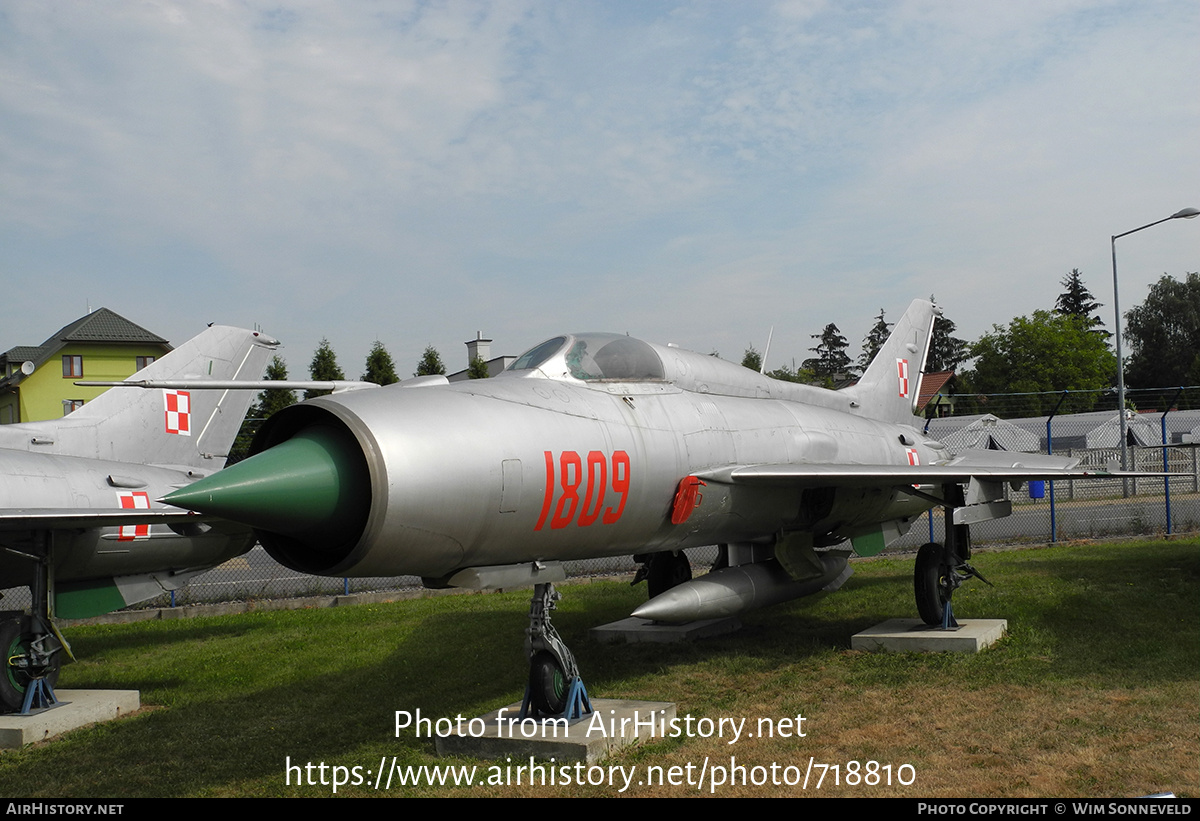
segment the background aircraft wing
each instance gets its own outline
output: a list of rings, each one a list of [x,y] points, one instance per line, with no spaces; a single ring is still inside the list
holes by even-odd
[[[381,387],[376,383],[348,380],[325,381],[299,380],[214,380],[192,379],[98,381],[77,381],[72,384],[85,387],[133,387],[147,389],[193,390],[246,390],[261,391],[265,389],[300,390],[328,390],[338,393],[345,391]]]
[[[15,508],[0,510],[0,531],[53,530],[82,529],[142,524],[159,524],[168,525],[185,523],[194,524],[216,521],[215,517],[206,516],[189,511],[170,509]]]

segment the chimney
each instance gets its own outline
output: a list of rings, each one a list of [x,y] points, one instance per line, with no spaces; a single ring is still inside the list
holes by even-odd
[[[490,352],[490,345],[493,340],[489,339],[484,339],[481,332],[477,331],[476,338],[465,343],[468,350],[468,367],[475,358],[479,358],[486,362],[491,359]]]

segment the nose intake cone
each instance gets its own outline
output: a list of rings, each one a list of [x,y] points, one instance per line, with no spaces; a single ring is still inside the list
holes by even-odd
[[[303,429],[292,438],[164,497],[166,503],[248,525],[258,530],[303,537],[305,541],[342,534],[364,519],[369,505],[369,483],[359,448],[349,434],[330,427],[319,426]]]

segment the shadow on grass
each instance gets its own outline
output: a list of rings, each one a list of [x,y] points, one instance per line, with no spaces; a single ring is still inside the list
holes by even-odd
[[[434,741],[395,731],[395,710],[420,711],[425,718],[471,716],[520,699],[527,675],[522,651],[528,592],[318,610],[260,613],[191,621],[83,628],[72,638],[82,663],[64,672],[63,687],[141,687],[145,703],[164,706],[129,719],[79,731],[66,739],[0,756],[0,792],[7,796],[106,797],[287,793],[284,765],[328,762],[374,769],[385,754],[403,763],[428,763]],[[1012,636],[996,650],[979,656],[878,656],[848,652],[851,634],[884,618],[911,613],[911,560],[864,562],[844,589],[747,615],[742,633],[685,645],[599,645],[586,638],[589,627],[624,617],[644,596],[644,589],[609,583],[567,587],[554,624],[576,653],[593,696],[678,697],[693,709],[720,709],[740,696],[737,681],[782,696],[824,688],[813,697],[836,699],[865,686],[975,686],[981,682],[1085,679],[1102,686],[1195,679],[1199,667],[1195,604],[1200,565],[1195,544],[1174,542],[981,554],[975,562],[999,587],[972,587],[962,606],[1009,619]]]

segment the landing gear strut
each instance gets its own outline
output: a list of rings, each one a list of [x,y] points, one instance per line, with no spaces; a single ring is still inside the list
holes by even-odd
[[[948,483],[943,489],[945,509],[946,531],[945,544],[930,542],[920,547],[914,570],[914,591],[919,615],[927,625],[951,629],[959,626],[953,615],[951,600],[954,591],[968,578],[975,577],[991,586],[989,582],[966,561],[970,556],[970,539],[969,524],[954,524],[954,512],[965,504],[962,486]]]
[[[530,661],[529,679],[519,718],[556,717],[575,719],[592,712],[590,701],[573,656],[551,623],[551,613],[562,596],[551,583],[540,583],[535,586],[530,608],[530,625],[526,631],[525,649]]]
[[[32,617],[6,618],[0,625],[0,650],[4,659],[4,670],[0,677],[0,708],[5,712],[28,713],[32,710],[52,706],[58,702],[53,691],[61,668],[57,652],[61,647],[53,634],[35,631]]]
[[[49,554],[50,538],[46,532],[35,534],[34,554],[22,554],[36,563],[32,584],[32,615],[26,615],[18,611],[0,611],[0,650],[4,668],[0,673],[0,711],[27,714],[32,710],[54,706],[57,702],[54,692],[65,648],[49,619]]]

